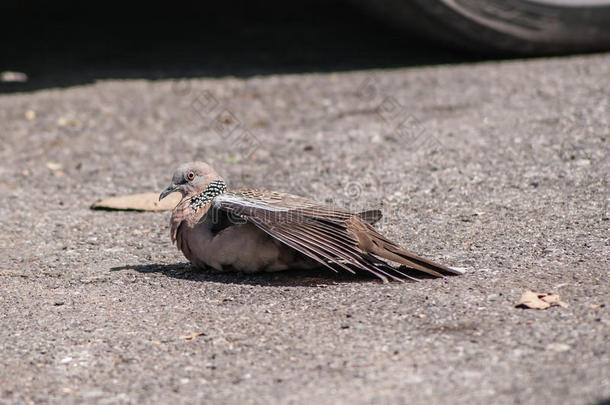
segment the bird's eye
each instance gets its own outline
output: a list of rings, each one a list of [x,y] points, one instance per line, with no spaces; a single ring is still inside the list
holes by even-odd
[[[186,176],[186,178],[190,181],[192,181],[195,177],[195,173],[193,171],[189,171]]]

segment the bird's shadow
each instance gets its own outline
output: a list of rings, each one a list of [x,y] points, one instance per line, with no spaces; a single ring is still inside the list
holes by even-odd
[[[360,282],[381,282],[377,277],[367,273],[359,273],[353,274],[346,272],[334,272],[328,269],[322,268],[303,270],[294,269],[276,272],[249,273],[233,272],[220,272],[198,268],[188,263],[165,264],[153,263],[151,264],[117,266],[110,269],[112,271],[134,270],[140,273],[161,273],[165,276],[185,280],[189,280],[201,282],[212,282],[228,284],[237,284],[263,286],[316,286]]]

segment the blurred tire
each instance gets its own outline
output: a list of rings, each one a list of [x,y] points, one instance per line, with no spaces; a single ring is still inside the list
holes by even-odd
[[[407,29],[417,34],[453,45],[481,52],[524,54],[543,54],[593,51],[610,49],[610,0],[411,0],[351,0],[402,29]]]

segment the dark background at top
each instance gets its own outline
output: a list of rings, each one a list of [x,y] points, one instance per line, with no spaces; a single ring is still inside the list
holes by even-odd
[[[44,88],[86,84],[98,79],[128,79],[133,78],[156,79],[186,77],[248,76],[284,73],[355,70],[474,61],[482,57],[426,41],[393,28],[346,2],[313,0],[296,1],[258,1],[184,2],[161,6],[138,2],[89,3],[63,2],[56,4],[36,2],[0,5],[0,21],[3,49],[0,59],[0,71],[12,70],[27,73],[27,83],[0,83],[0,92],[28,91]]]

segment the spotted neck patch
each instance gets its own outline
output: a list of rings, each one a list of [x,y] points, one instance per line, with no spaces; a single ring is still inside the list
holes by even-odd
[[[212,201],[213,198],[225,192],[227,187],[224,181],[220,180],[215,180],[210,183],[203,192],[196,196],[191,199],[190,205],[193,210],[197,211],[203,206]]]

